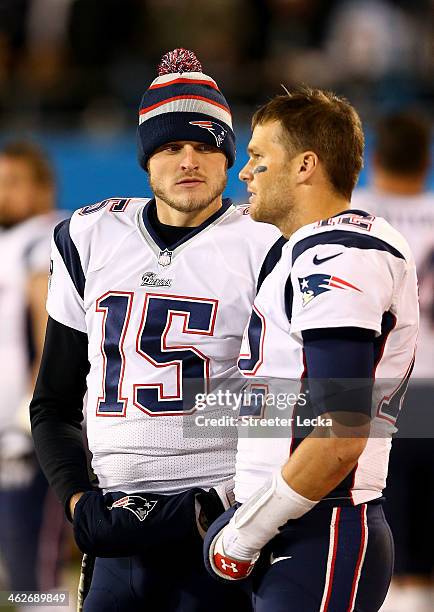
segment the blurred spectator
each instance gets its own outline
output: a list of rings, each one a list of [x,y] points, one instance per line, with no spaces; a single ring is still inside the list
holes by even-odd
[[[0,343],[0,554],[7,577],[6,588],[13,590],[45,590],[58,586],[59,553],[65,522],[62,508],[54,497],[36,460],[31,437],[28,410],[29,398],[39,366],[47,318],[45,309],[51,233],[54,225],[60,220],[58,214],[53,212],[55,193],[54,177],[49,163],[38,149],[27,143],[11,143],[0,151],[0,310],[1,316]]]
[[[100,0],[0,0],[0,124],[51,127],[100,126],[108,131],[122,128],[133,114],[144,83],[152,77],[152,68],[164,50],[181,46],[196,50],[203,59],[204,66],[226,82],[227,94],[238,116],[247,117],[246,107],[260,103],[283,82],[287,84],[303,81],[315,86],[328,86],[348,95],[364,114],[376,115],[378,103],[388,108],[398,99],[417,100],[428,109],[433,99],[434,37],[433,0],[415,0],[411,3],[395,0],[209,0],[106,0],[102,11]]]
[[[395,541],[395,579],[381,612],[431,612],[434,608],[434,527],[432,521],[434,513],[434,419],[432,413],[434,390],[434,193],[427,191],[425,186],[430,164],[430,126],[417,114],[400,113],[384,117],[377,126],[372,165],[371,188],[355,192],[352,202],[355,208],[361,208],[385,218],[404,235],[413,251],[418,272],[421,310],[420,325],[414,370],[401,415],[398,419],[398,437],[393,441],[386,493],[385,513],[391,526]]]

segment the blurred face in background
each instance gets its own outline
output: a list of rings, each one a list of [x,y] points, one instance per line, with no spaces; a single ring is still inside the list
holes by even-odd
[[[226,185],[227,179],[227,160],[225,155],[217,148],[204,143],[189,141],[179,141],[165,144],[152,155],[148,163],[149,179],[153,192],[158,199],[177,211],[187,213],[198,212],[219,201]]]
[[[0,225],[8,227],[12,226],[40,212],[44,208],[43,203],[47,198],[47,187],[42,185],[36,180],[32,167],[27,160],[0,154]]]

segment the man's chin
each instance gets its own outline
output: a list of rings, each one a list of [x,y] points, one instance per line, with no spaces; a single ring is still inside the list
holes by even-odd
[[[263,221],[263,212],[256,202],[251,204],[250,203],[249,213],[250,211],[250,216],[253,220],[258,221]]]
[[[211,203],[213,201],[208,198],[190,198],[186,199],[180,199],[166,200],[166,203],[173,208],[180,212],[193,212],[203,210],[207,208]]]
[[[265,210],[259,206],[255,203],[250,205],[250,209],[249,210],[250,216],[254,221],[276,225],[275,220],[275,215],[271,214],[270,211]]]

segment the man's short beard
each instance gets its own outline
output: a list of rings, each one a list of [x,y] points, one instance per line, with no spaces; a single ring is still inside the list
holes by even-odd
[[[187,195],[187,196],[183,198],[179,196],[175,200],[168,195],[164,189],[160,189],[159,185],[153,181],[151,175],[149,177],[151,188],[155,196],[156,196],[171,208],[177,211],[186,213],[204,210],[222,194],[227,184],[227,175],[225,174],[220,183],[209,196],[207,196],[200,200],[197,200],[193,197]]]
[[[260,206],[259,204],[258,208],[251,211],[251,216],[254,221],[271,224],[277,227],[282,231],[284,226],[290,228],[298,221],[298,213],[295,202],[291,195],[288,195],[284,201],[281,198],[280,192],[278,197],[272,198],[272,194],[269,195],[266,205]]]

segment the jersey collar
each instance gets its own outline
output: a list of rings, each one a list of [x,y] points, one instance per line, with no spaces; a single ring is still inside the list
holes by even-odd
[[[235,208],[230,198],[224,198],[220,209],[208,218],[199,226],[194,228],[185,236],[169,248],[155,231],[150,221],[149,216],[152,207],[156,207],[155,199],[151,200],[138,210],[137,217],[138,226],[143,237],[158,258],[161,251],[168,250],[174,255],[182,250],[198,235],[210,230],[214,226],[232,213]]]

